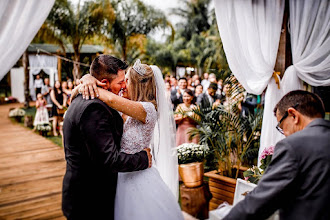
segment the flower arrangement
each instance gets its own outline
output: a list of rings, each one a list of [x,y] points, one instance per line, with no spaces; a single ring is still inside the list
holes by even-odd
[[[204,145],[200,145],[193,143],[184,143],[176,148],[178,156],[179,164],[183,164],[195,162],[202,162],[205,157],[206,153],[207,151],[208,153],[209,149],[208,147]]]
[[[44,123],[46,124],[37,124],[36,126],[36,130],[39,131],[51,131],[52,128],[50,124],[48,123]]]
[[[25,111],[24,110],[19,108],[16,108],[12,110],[9,112],[9,117],[23,117],[25,115]]]
[[[274,146],[269,146],[271,147],[265,148],[260,157],[261,163],[260,167],[254,166],[243,173],[245,180],[252,183],[257,184],[261,178],[269,164],[271,162],[272,156],[274,152]]]

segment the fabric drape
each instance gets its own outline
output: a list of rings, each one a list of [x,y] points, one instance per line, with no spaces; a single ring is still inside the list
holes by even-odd
[[[266,147],[270,145],[274,145],[281,137],[275,128],[277,122],[272,112],[273,106],[281,97],[274,79],[272,77],[276,60],[282,25],[284,9],[284,0],[234,0],[217,0],[215,3],[215,11],[220,34],[223,44],[229,66],[235,76],[248,93],[259,95],[267,88],[262,129],[261,135],[260,152]]]
[[[35,75],[39,74],[42,69],[49,77],[50,86],[53,87],[56,80],[58,80],[57,67],[57,59],[55,56],[41,55],[29,55],[29,65],[30,69],[29,74],[29,84],[30,94],[33,100],[35,100],[36,94],[35,95],[34,84],[34,79],[33,75]]]
[[[330,86],[330,1],[319,0],[307,1],[292,0],[289,2],[290,10],[290,27],[291,41],[293,65],[287,68],[282,81],[285,91],[282,91],[285,93],[293,90],[302,88],[300,79],[313,86]]]
[[[21,56],[24,52],[30,43],[48,15],[53,5],[55,0],[16,0],[1,0],[0,3],[0,74],[0,80],[4,77]]]

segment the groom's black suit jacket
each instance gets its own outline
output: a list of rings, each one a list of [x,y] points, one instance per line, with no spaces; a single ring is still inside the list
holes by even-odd
[[[131,155],[119,152],[120,148],[120,143],[123,131],[123,121],[118,112],[108,106],[98,99],[92,100],[83,100],[81,94],[73,100],[73,101],[66,113],[63,127],[65,156],[67,163],[66,171],[63,182],[62,203],[62,209],[65,216],[69,219],[113,219],[114,211],[114,200],[116,191],[117,179],[117,172],[124,172],[140,170],[148,168],[148,158],[145,151]]]

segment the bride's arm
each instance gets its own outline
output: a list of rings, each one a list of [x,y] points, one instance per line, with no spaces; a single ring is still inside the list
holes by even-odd
[[[122,112],[122,113],[138,120],[142,122],[143,123],[145,123],[147,113],[146,112],[143,106],[140,102],[133,101],[119,96],[111,92],[101,88],[98,88],[99,96],[98,98],[104,102],[110,107],[115,109],[118,111]]]
[[[141,103],[134,101],[129,100],[125,98],[119,96],[111,92],[96,86],[103,86],[107,84],[102,83],[95,78],[89,74],[87,74],[79,81],[81,82],[79,90],[81,90],[84,98],[89,99],[89,95],[92,98],[97,97],[104,102],[110,107],[115,109],[121,112],[126,115],[130,116],[144,123],[145,123],[146,115],[147,114],[144,108]]]

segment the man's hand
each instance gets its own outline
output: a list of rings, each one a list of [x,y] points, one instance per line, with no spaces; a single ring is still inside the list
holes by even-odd
[[[146,151],[148,156],[149,164],[148,168],[151,168],[152,164],[152,156],[150,152],[152,150],[149,148],[145,148],[144,151]]]

